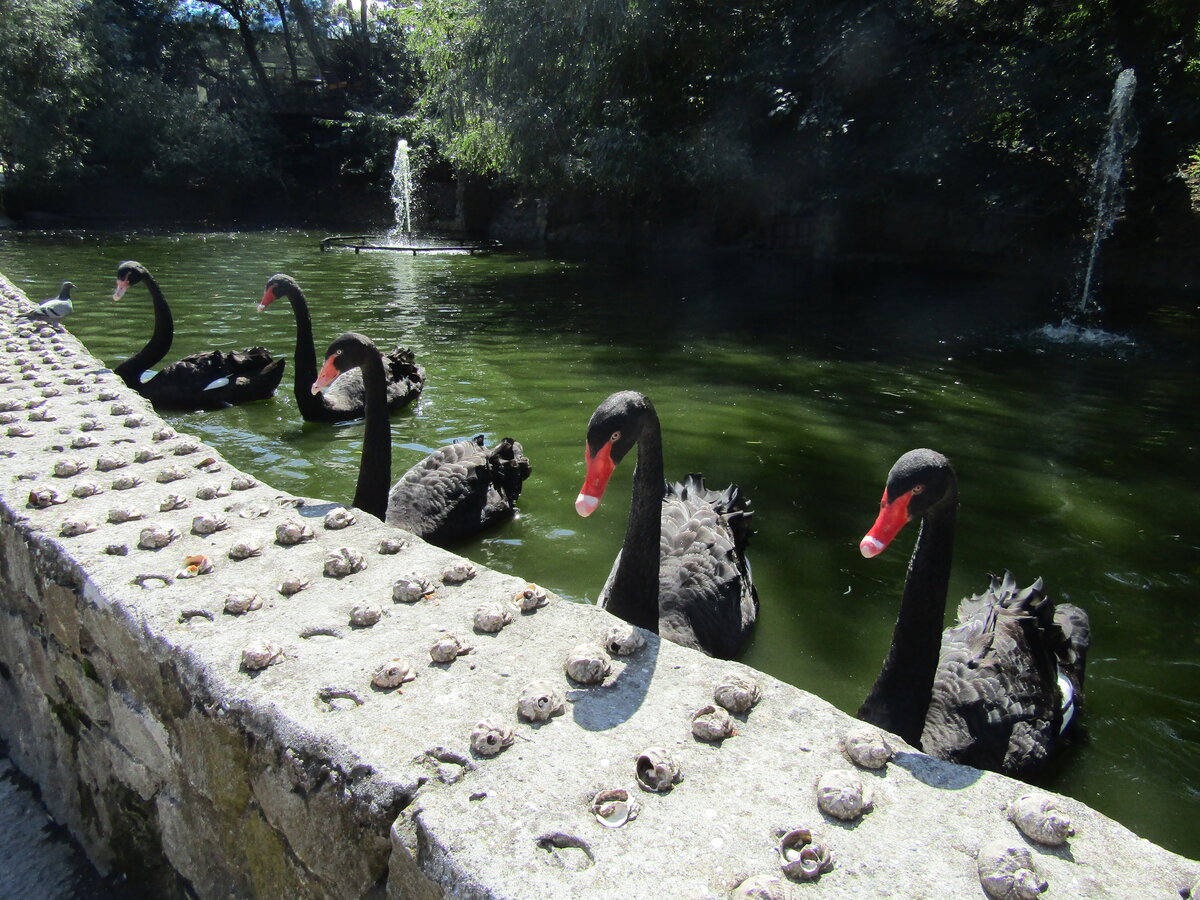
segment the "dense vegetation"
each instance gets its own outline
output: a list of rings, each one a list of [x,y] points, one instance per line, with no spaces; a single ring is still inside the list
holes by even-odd
[[[10,216],[89,185],[134,193],[151,188],[251,198],[260,210],[330,212],[349,184],[384,195],[385,169],[398,136],[410,140],[430,177],[490,182],[576,206],[611,220],[693,218],[719,238],[737,239],[773,216],[800,216],[826,207],[920,202],[1016,215],[1076,214],[1105,128],[1114,78],[1125,67],[1138,75],[1134,109],[1140,132],[1132,164],[1131,218],[1162,226],[1190,208],[1186,177],[1200,145],[1200,0],[1103,0],[1037,3],[1026,0],[752,0],[737,4],[700,0],[398,0],[363,4],[329,0],[0,0],[0,174]]]

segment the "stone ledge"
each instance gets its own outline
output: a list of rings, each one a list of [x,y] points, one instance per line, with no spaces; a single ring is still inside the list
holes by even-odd
[[[835,867],[813,884],[788,884],[787,892],[818,897],[982,897],[975,853],[993,839],[1030,849],[1052,897],[1177,897],[1200,876],[1200,865],[1150,843],[1081,803],[1059,797],[1078,831],[1067,848],[1047,849],[1028,843],[1005,818],[1006,805],[1029,788],[1011,779],[930,759],[905,747],[881,773],[859,770],[875,808],[846,825],[817,809],[816,782],[829,769],[853,769],[838,746],[855,721],[818,697],[735,663],[717,661],[650,636],[638,654],[611,660],[612,672],[599,687],[579,686],[563,673],[565,653],[582,642],[599,642],[615,620],[603,611],[550,596],[546,607],[522,614],[511,602],[526,582],[483,568],[463,584],[444,583],[442,573],[462,559],[410,536],[398,554],[380,553],[380,541],[400,534],[362,513],[342,531],[324,527],[333,504],[296,498],[240,476],[215,450],[169,428],[65,331],[14,322],[18,292],[0,278],[0,415],[5,417],[0,469],[0,729],[18,766],[37,781],[53,814],[75,834],[99,868],[166,895],[295,897],[725,897],[747,876],[779,873],[778,836],[802,825],[820,834],[833,851]],[[730,673],[754,678],[763,697],[719,746],[692,738],[691,718]],[[674,754],[685,777],[666,795],[637,790],[634,759],[650,746]],[[519,721],[515,706],[523,686],[547,680],[567,697],[566,713],[538,725]],[[595,792],[626,787],[642,807],[637,818],[617,829],[600,825],[589,809]],[[484,719],[514,730],[512,746],[489,758],[471,750],[471,732]],[[407,660],[418,676],[395,690],[372,687],[375,668],[396,657]],[[475,610],[488,603],[509,604],[513,621],[495,635],[473,630]],[[242,666],[243,649],[263,639],[283,649],[282,662],[251,673]],[[411,572],[433,583],[433,593],[414,603],[393,602],[393,582]],[[475,645],[449,664],[430,661],[429,646],[448,630]],[[360,553],[366,568],[340,578],[324,575],[326,555],[343,547]],[[286,519],[308,524],[314,539],[291,546],[277,544],[275,528]],[[351,609],[365,600],[379,605],[384,616],[370,628],[350,625]],[[239,616],[224,610],[227,596],[254,592],[262,606]],[[142,530],[154,526],[171,541],[159,550],[138,549]],[[213,573],[177,578],[195,554],[209,558]],[[288,597],[277,589],[290,574],[309,578],[309,587]],[[203,514],[228,526],[205,534],[192,523]],[[170,493],[186,499],[187,507],[159,510]],[[31,507],[33,491],[44,497],[66,501]]]

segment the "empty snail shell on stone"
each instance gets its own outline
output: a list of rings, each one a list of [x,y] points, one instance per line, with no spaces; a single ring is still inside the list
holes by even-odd
[[[157,442],[168,440],[176,436],[176,432],[168,426],[161,426],[153,432],[152,439]]]
[[[241,657],[241,666],[248,671],[254,671],[261,670],[283,661],[286,655],[280,646],[269,641],[258,640],[243,649]]]
[[[54,464],[53,471],[54,476],[62,478],[72,477],[88,469],[88,465],[82,460],[77,458],[70,458],[68,459],[60,459]]]
[[[163,454],[160,450],[150,447],[140,447],[135,452],[134,457],[134,461],[138,463],[145,463],[161,459],[163,458]]]
[[[71,492],[74,497],[81,499],[103,493],[103,488],[95,482],[85,481],[74,485]]]
[[[171,451],[174,455],[179,456],[187,455],[195,453],[200,449],[200,445],[195,441],[188,439],[183,439],[175,444]]]
[[[611,672],[611,664],[604,650],[597,645],[591,644],[581,644],[572,649],[567,655],[564,664],[564,670],[569,677],[580,684],[590,685],[602,683]]]
[[[87,533],[93,532],[99,529],[99,524],[90,521],[77,519],[65,519],[60,530],[60,535],[66,537],[78,536]]]
[[[214,569],[212,562],[207,556],[200,554],[185,556],[183,567],[176,573],[176,577],[184,579],[211,573]]]
[[[470,652],[474,648],[453,633],[446,633],[437,639],[431,647],[429,652],[432,660],[439,663],[449,663],[459,656]]]
[[[517,701],[518,715],[523,719],[530,722],[545,721],[565,710],[565,700],[555,685],[547,681],[534,681],[524,687]]]
[[[392,595],[394,602],[415,603],[433,592],[430,582],[416,573],[410,573],[399,578],[393,583]]]
[[[786,882],[773,875],[758,874],[747,878],[736,886],[730,896],[732,900],[789,900],[791,892]]]
[[[547,605],[549,601],[547,591],[534,584],[527,584],[523,589],[516,592],[513,596],[513,600],[522,612],[531,612]]]
[[[631,798],[629,792],[623,788],[601,790],[594,797],[591,804],[592,813],[602,825],[612,828],[617,828],[636,818],[640,810],[640,804]]]
[[[98,471],[107,472],[126,467],[129,463],[126,459],[119,455],[111,453],[107,453],[101,455],[97,460],[96,467]]]
[[[138,543],[139,548],[147,550],[156,550],[167,546],[179,537],[179,532],[174,529],[161,526],[149,526],[141,531]]]
[[[351,548],[343,547],[328,553],[324,565],[324,571],[327,576],[340,578],[361,571],[366,568],[366,562],[362,553]]]
[[[375,687],[388,689],[397,687],[404,683],[414,680],[417,676],[416,670],[404,660],[399,658],[394,658],[378,667],[372,677],[372,683]]]
[[[472,731],[470,743],[473,751],[480,756],[495,756],[513,743],[514,737],[513,730],[501,724],[485,720],[478,723]]]
[[[271,506],[264,502],[257,501],[244,504],[237,508],[237,515],[241,518],[250,519],[264,517],[270,514],[271,510]]]
[[[977,864],[980,881],[986,893],[995,900],[1032,900],[1048,889],[1048,883],[1037,875],[1032,854],[1027,847],[1010,847],[1004,840],[996,840],[982,847],[977,856]]]
[[[225,529],[229,527],[228,521],[224,517],[214,514],[201,514],[193,518],[192,523],[192,529],[193,533],[203,536],[212,534]]]
[[[260,609],[262,605],[262,599],[253,589],[239,589],[227,596],[224,601],[224,612],[234,615],[241,615],[248,612]]]
[[[113,416],[127,416],[134,412],[134,408],[125,403],[119,403],[112,406],[109,413]]]
[[[233,476],[230,483],[230,489],[238,491],[243,491],[252,489],[258,485],[257,480],[251,476],[243,473],[239,473]]]
[[[159,510],[163,512],[171,511],[177,509],[185,508],[189,505],[189,501],[185,498],[178,494],[169,494],[159,503]]]
[[[7,412],[5,413],[0,413],[0,425],[8,425],[17,422],[19,419],[19,414]]]
[[[291,546],[314,539],[316,534],[308,524],[295,520],[290,519],[282,522],[276,527],[276,543],[285,546]]]
[[[374,603],[364,602],[355,605],[351,610],[349,620],[351,626],[362,628],[373,626],[379,622],[383,615],[382,607]]]
[[[143,479],[138,476],[129,474],[123,474],[114,479],[111,486],[113,490],[121,491],[135,488],[145,483]]]
[[[512,621],[512,611],[510,603],[492,602],[479,607],[474,614],[473,621],[474,628],[478,631],[484,633],[497,633]]]
[[[94,418],[90,418],[80,422],[80,430],[84,432],[88,432],[105,430],[105,425]]]
[[[858,773],[850,770],[839,769],[829,771],[820,776],[817,783],[817,797],[818,807],[827,814],[842,821],[854,821],[872,808],[872,799],[866,791]]]
[[[1008,806],[1008,818],[1027,837],[1037,843],[1050,846],[1059,846],[1065,844],[1068,838],[1075,834],[1070,818],[1059,808],[1057,800],[1045,794],[1029,793],[1019,797]]]
[[[50,409],[46,408],[32,410],[28,416],[28,420],[34,422],[50,422],[57,421],[57,418]],[[54,396],[52,393],[48,396]]]
[[[261,556],[263,551],[261,544],[256,540],[250,539],[237,542],[231,546],[228,552],[229,558],[235,560],[243,560],[255,557]]]
[[[187,478],[188,474],[187,470],[181,466],[173,464],[161,470],[157,475],[155,480],[159,483],[166,484]]]
[[[107,517],[107,521],[111,524],[120,524],[125,522],[138,520],[144,518],[144,513],[128,507],[120,507],[109,510]]]
[[[446,584],[461,584],[475,577],[477,572],[474,566],[469,562],[465,560],[459,560],[445,567],[442,574],[442,581]]]
[[[714,701],[720,706],[734,714],[742,714],[751,709],[760,700],[760,689],[756,682],[746,677],[739,675],[730,675],[717,684],[714,689]]]
[[[98,446],[99,440],[89,435],[80,435],[73,438],[70,444],[71,449],[76,450],[86,449]]]
[[[356,520],[355,516],[346,508],[339,507],[326,514],[324,518],[324,527],[329,530],[340,530],[346,528],[355,524]]]
[[[864,768],[875,770],[883,768],[894,755],[894,751],[881,731],[868,725],[856,725],[842,738],[842,747],[845,754],[853,763]]]
[[[698,739],[711,742],[719,742],[736,734],[734,722],[728,711],[723,708],[711,704],[703,707],[693,714],[692,721],[692,734]]]
[[[37,433],[26,425],[14,424],[9,426],[6,433],[10,437],[33,437]]]
[[[609,627],[604,638],[604,645],[608,652],[617,656],[629,656],[641,649],[645,644],[645,639],[640,630],[631,624],[624,622],[618,622]]]
[[[224,497],[229,495],[229,491],[220,484],[210,484],[199,487],[196,492],[196,498],[203,500],[210,500]]]
[[[778,847],[782,870],[788,877],[802,881],[814,881],[833,866],[832,854],[825,842],[813,834],[808,828],[797,828],[784,834]]]
[[[67,495],[51,487],[36,487],[30,491],[28,502],[29,506],[39,509],[44,509],[54,505],[66,503],[68,499]]]
[[[307,588],[310,584],[310,580],[305,576],[293,574],[285,578],[281,583],[278,588],[279,593],[285,596],[291,596]]]
[[[676,760],[664,748],[652,747],[641,753],[636,759],[635,768],[636,779],[642,789],[650,792],[663,793],[669,792],[673,786],[683,780],[682,772]]]
[[[404,538],[392,536],[383,538],[378,545],[377,552],[382,555],[393,555],[398,553],[407,547],[407,542]]]

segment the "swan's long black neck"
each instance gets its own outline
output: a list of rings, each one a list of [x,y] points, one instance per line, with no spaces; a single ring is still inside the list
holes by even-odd
[[[365,393],[365,412],[363,445],[358,482],[353,505],[382,520],[385,520],[391,477],[391,437],[387,406],[386,376],[381,356],[375,351],[366,354],[361,364]]]
[[[140,351],[113,370],[131,388],[137,390],[141,388],[141,374],[163,359],[170,350],[173,342],[173,319],[171,311],[155,279],[147,273],[142,279],[150,292],[154,310],[154,330],[150,339]]]
[[[606,609],[632,624],[659,633],[659,581],[662,503],[665,491],[665,480],[660,423],[653,407],[648,404],[637,446],[637,460],[633,476],[632,498],[626,532],[618,566],[608,593]]]
[[[321,411],[323,407],[321,397],[312,393],[311,386],[317,377],[317,365],[312,326],[310,314],[305,296],[298,286],[288,291],[287,296],[293,311],[297,329],[294,353],[294,393],[303,418],[307,419]]]
[[[860,718],[897,734],[915,747],[920,747],[920,741],[932,694],[933,683],[939,658],[953,549],[957,499],[953,495],[923,518],[915,549],[909,564],[901,605],[887,659],[870,693],[858,712]]]

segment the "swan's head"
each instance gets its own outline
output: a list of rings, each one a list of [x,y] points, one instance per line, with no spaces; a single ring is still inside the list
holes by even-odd
[[[378,349],[369,339],[360,334],[349,332],[340,336],[332,342],[327,350],[325,362],[312,386],[312,393],[315,394],[332,383],[340,375],[348,370],[361,366],[372,354],[378,359],[380,355]]]
[[[957,491],[954,472],[948,459],[936,451],[925,449],[911,450],[899,458],[890,471],[880,504],[880,511],[873,526],[860,542],[860,551],[864,557],[871,558],[881,553],[909,521],[922,518],[946,502],[956,503]]]
[[[299,284],[290,276],[281,273],[273,276],[267,282],[263,296],[257,307],[257,311],[261,312],[277,299],[282,296],[292,296],[299,293]]]
[[[119,300],[128,289],[149,276],[148,270],[138,262],[130,260],[122,262],[118,267],[116,287],[113,296],[113,300]]]
[[[641,435],[643,424],[648,415],[653,414],[653,406],[645,396],[632,390],[613,394],[600,404],[592,415],[588,428],[585,447],[586,474],[584,483],[575,503],[576,510],[583,517],[589,516],[598,506],[615,467],[633,447]]]

